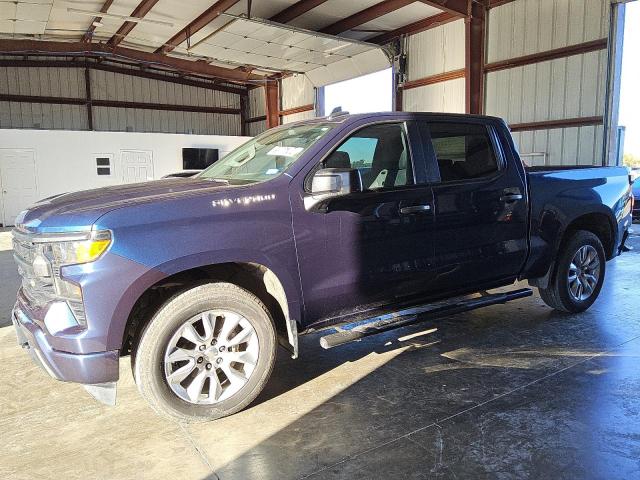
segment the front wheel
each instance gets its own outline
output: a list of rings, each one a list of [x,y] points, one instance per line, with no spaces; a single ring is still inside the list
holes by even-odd
[[[554,273],[547,288],[539,288],[539,292],[544,302],[549,306],[562,312],[575,313],[581,312],[589,308],[596,300],[604,283],[606,258],[602,244],[598,237],[589,231],[576,231],[560,250]]]
[[[158,414],[182,421],[212,420],[235,413],[246,407],[262,390],[272,371],[276,355],[276,334],[272,318],[264,304],[253,294],[235,285],[227,283],[212,283],[198,286],[177,295],[162,306],[144,330],[136,351],[134,367],[134,375],[139,391]]]

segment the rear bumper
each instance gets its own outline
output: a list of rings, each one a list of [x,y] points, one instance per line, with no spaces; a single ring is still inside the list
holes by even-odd
[[[119,375],[119,350],[82,354],[72,353],[55,350],[51,347],[42,328],[30,318],[17,304],[12,313],[12,319],[16,332],[19,344],[28,351],[34,362],[46,371],[51,377],[63,381],[85,384],[99,384],[118,381]]]

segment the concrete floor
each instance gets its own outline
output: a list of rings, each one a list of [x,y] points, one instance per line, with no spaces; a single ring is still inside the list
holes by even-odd
[[[301,339],[302,358],[294,362],[282,354],[267,389],[252,407],[234,416],[207,424],[178,425],[156,417],[138,396],[130,372],[128,359],[123,359],[117,408],[99,406],[78,386],[56,382],[32,365],[27,355],[16,346],[12,327],[0,327],[0,478],[23,479],[272,479],[311,478],[315,479],[538,478],[623,479],[640,478],[640,286],[640,237],[633,238],[637,253],[628,253],[608,264],[607,280],[600,298],[588,312],[580,315],[560,315],[549,310],[537,296],[505,306],[496,306],[409,328],[329,351],[319,348],[317,334]],[[0,245],[0,325],[6,325],[17,282],[10,253]]]

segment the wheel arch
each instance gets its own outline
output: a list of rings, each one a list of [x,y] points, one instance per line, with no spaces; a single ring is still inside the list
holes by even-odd
[[[298,320],[301,314],[296,290],[287,274],[276,271],[263,263],[252,261],[225,261],[214,263],[183,264],[183,268],[161,268],[165,274],[160,280],[156,276],[146,280],[144,286],[136,285],[130,288],[136,292],[125,322],[115,326],[109,336],[119,343],[121,354],[125,355],[135,350],[135,345],[143,329],[158,308],[172,296],[196,285],[210,281],[224,281],[235,284],[253,293],[266,305],[273,317],[277,330],[279,343],[290,352],[293,358],[298,358]]]
[[[567,223],[566,226],[558,232],[557,238],[554,246],[550,264],[544,276],[537,278],[533,278],[529,279],[529,284],[541,288],[546,288],[555,272],[556,266],[556,260],[562,248],[575,232],[582,230],[588,231],[596,235],[602,244],[605,251],[605,256],[607,261],[615,256],[615,221],[611,212],[600,210],[577,216]]]

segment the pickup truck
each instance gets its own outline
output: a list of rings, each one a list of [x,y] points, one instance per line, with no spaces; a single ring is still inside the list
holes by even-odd
[[[356,115],[340,114],[277,127],[255,137],[195,177],[169,179],[66,194],[43,200],[20,214],[13,233],[15,258],[23,281],[12,316],[19,342],[54,379],[81,383],[95,398],[114,405],[120,357],[131,354],[133,374],[141,394],[160,415],[187,421],[214,419],[238,412],[253,401],[271,375],[279,343],[297,358],[299,334],[342,327],[320,339],[325,348],[423,320],[531,295],[530,287],[490,294],[486,291],[527,279],[549,306],[562,312],[580,312],[593,305],[603,285],[606,262],[622,252],[631,222],[632,196],[628,169],[613,167],[527,169],[521,161],[507,125],[501,119],[483,116],[394,112]]]

